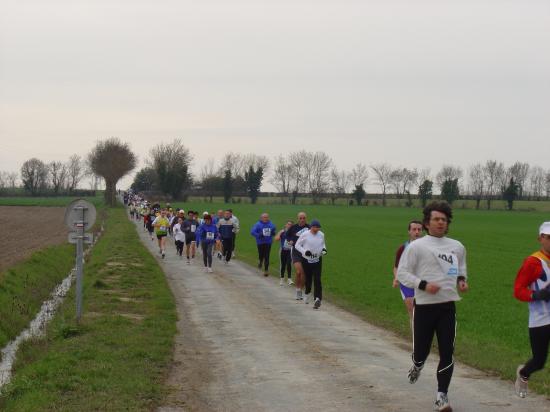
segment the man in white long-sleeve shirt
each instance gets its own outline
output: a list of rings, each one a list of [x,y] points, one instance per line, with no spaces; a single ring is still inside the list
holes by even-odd
[[[313,308],[317,309],[321,306],[322,294],[321,274],[322,268],[322,256],[327,254],[324,235],[320,230],[321,226],[319,220],[313,220],[310,225],[310,229],[301,234],[295,245],[296,250],[301,254],[304,259],[303,266],[305,274],[305,295],[304,302],[308,304],[313,282],[314,290],[314,303]]]
[[[454,363],[453,357],[456,326],[455,301],[461,300],[457,291],[464,292],[468,291],[466,264],[466,250],[460,242],[446,237],[452,217],[451,207],[445,202],[433,202],[425,207],[423,223],[428,235],[410,244],[402,255],[397,272],[397,277],[400,283],[415,290],[415,305],[413,313],[413,364],[408,375],[410,383],[416,382],[429,354],[434,334],[437,335],[440,359],[437,371],[438,390],[435,403],[436,410],[447,412],[452,411],[447,394],[452,376]]]

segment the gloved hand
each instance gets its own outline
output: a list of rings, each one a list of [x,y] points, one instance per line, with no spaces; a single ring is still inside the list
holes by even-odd
[[[536,301],[544,300],[545,301],[550,301],[550,290],[546,289],[541,289],[543,290],[534,291],[532,294],[532,299]]]
[[[323,248],[321,252],[322,255],[326,255],[327,253],[327,252],[326,248]]]
[[[311,251],[307,250],[306,252],[305,250],[305,256],[307,257],[311,257],[312,255]]]

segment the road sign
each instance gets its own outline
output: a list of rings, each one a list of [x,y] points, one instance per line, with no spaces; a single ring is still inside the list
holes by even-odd
[[[93,234],[91,233],[85,233],[81,235],[77,232],[70,232],[68,236],[68,239],[69,243],[76,244],[79,239],[82,239],[84,243],[89,244],[93,243]]]
[[[77,229],[81,229],[85,231],[91,228],[95,222],[96,218],[96,210],[94,204],[82,199],[77,199],[67,206],[65,214],[65,223],[69,229],[69,230],[74,231]]]
[[[83,289],[83,255],[84,243],[91,243],[94,235],[84,232],[91,228],[95,222],[96,218],[96,210],[93,204],[82,199],[74,200],[66,209],[65,216],[65,223],[71,232],[69,233],[68,240],[71,243],[76,243],[76,316],[77,322],[80,322],[82,313]]]

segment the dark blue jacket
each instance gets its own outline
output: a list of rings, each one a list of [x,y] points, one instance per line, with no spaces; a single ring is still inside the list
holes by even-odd
[[[198,245],[202,242],[208,244],[215,243],[219,238],[219,233],[216,225],[212,224],[206,225],[208,224],[204,223],[199,226],[196,232],[196,241]],[[212,233],[212,235],[208,235],[208,233]]]
[[[274,224],[270,221],[266,223],[262,222],[263,221],[259,221],[251,228],[251,235],[255,237],[258,245],[263,244],[271,244],[274,237],[276,233],[276,228]]]

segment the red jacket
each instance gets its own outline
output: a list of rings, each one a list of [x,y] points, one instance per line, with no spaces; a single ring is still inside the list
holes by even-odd
[[[544,252],[540,251],[526,258],[516,277],[514,288],[514,294],[515,298],[521,301],[530,302],[532,301],[532,291],[530,287],[533,282],[545,275],[540,259],[533,255],[538,255],[550,261],[550,256]]]

